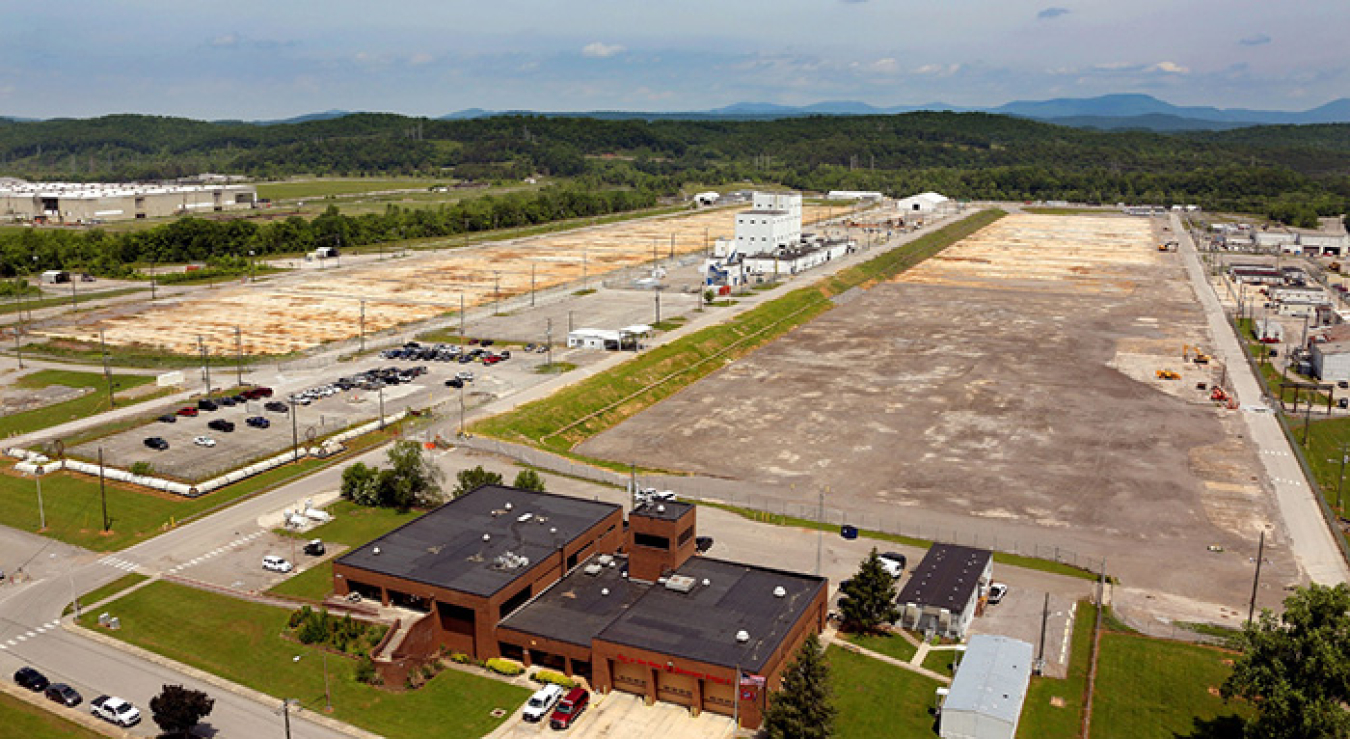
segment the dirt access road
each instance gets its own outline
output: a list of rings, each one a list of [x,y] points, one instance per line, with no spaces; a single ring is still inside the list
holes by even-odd
[[[826,508],[864,525],[940,539],[1052,553],[1056,547],[1090,558],[1107,557],[1110,572],[1129,585],[1209,603],[1203,616],[1221,621],[1245,615],[1258,532],[1270,532],[1260,605],[1278,605],[1285,587],[1299,578],[1238,413],[1214,406],[1194,384],[1216,380],[1222,368],[1182,363],[1183,345],[1213,346],[1179,254],[1156,251],[1161,222],[1123,217],[1012,215],[887,284],[883,284],[579,448],[583,454],[695,474],[680,492],[707,492],[749,504],[799,503],[814,508],[819,490],[828,487]],[[1158,368],[1182,372],[1181,381],[1157,379]]]

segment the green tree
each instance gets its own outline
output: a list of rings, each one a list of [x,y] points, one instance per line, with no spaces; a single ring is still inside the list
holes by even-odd
[[[882,566],[877,550],[873,548],[867,558],[863,561],[854,577],[841,586],[842,597],[838,605],[845,629],[864,632],[872,631],[899,618],[899,610],[895,602],[897,595],[896,581]]]
[[[503,477],[498,473],[487,471],[480,465],[474,468],[462,470],[456,476],[457,485],[452,492],[452,497],[458,497],[484,485],[502,485]]]
[[[343,470],[340,491],[342,497],[362,506],[378,506],[381,502],[378,476],[379,470],[360,462],[356,462]]]
[[[424,454],[422,446],[416,442],[407,440],[395,443],[387,453],[387,458],[396,482],[407,494],[400,496],[413,504],[427,506],[441,502],[441,483],[443,475],[440,469]]]
[[[1350,714],[1344,708],[1350,697],[1350,586],[1340,583],[1333,587],[1314,584],[1305,589],[1299,588],[1284,601],[1285,611],[1279,618],[1266,609],[1255,623],[1248,623],[1234,641],[1243,653],[1220,690],[1225,699],[1237,697],[1250,701],[1257,711],[1246,723],[1244,736],[1255,739],[1343,739],[1350,736]]]
[[[215,702],[203,692],[186,688],[180,685],[164,685],[160,694],[152,698],[149,705],[155,722],[168,736],[189,736],[190,732],[202,719],[210,714]]]
[[[834,735],[834,719],[837,712],[831,695],[829,668],[817,636],[811,633],[783,674],[781,689],[771,697],[764,724],[764,730],[768,739],[826,739]]]
[[[546,492],[545,480],[535,470],[529,469],[523,469],[516,476],[512,484],[513,487],[525,490],[540,492]]]

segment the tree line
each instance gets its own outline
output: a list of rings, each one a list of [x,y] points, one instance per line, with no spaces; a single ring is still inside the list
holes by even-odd
[[[564,219],[597,216],[655,206],[658,196],[650,190],[602,189],[570,185],[548,187],[535,192],[485,196],[432,208],[409,209],[391,205],[381,214],[344,215],[332,206],[312,220],[296,216],[269,223],[187,217],[141,231],[112,233],[99,229],[84,231],[29,229],[0,232],[0,278],[55,269],[78,270],[111,277],[133,276],[138,266],[199,261],[236,267],[252,253],[257,256],[308,251],[319,246],[353,247],[405,239],[439,237],[539,224]]]

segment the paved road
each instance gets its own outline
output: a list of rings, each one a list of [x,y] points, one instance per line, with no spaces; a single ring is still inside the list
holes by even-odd
[[[1241,345],[1229,325],[1223,307],[1208,280],[1190,235],[1182,227],[1180,217],[1174,214],[1170,217],[1172,231],[1181,243],[1181,251],[1197,295],[1208,319],[1216,344],[1216,352],[1227,368],[1229,386],[1241,404],[1251,440],[1265,469],[1297,561],[1304,575],[1312,582],[1331,584],[1350,581],[1350,570],[1321,511],[1313,490],[1306,479],[1274,414],[1269,408]]]

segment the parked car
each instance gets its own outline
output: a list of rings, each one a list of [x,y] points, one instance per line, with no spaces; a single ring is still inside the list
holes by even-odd
[[[82,698],[78,692],[67,684],[61,683],[57,683],[49,686],[45,691],[45,695],[48,699],[68,707],[73,707],[78,705],[82,702]]]
[[[554,730],[567,729],[586,708],[589,703],[589,692],[583,688],[577,687],[571,690],[558,704],[551,716],[550,725]]]
[[[195,417],[199,415],[198,409],[194,407],[184,407],[176,410],[176,415],[184,417]]]
[[[293,568],[292,564],[287,560],[281,557],[273,555],[266,555],[262,561],[262,567],[266,570],[283,573],[289,573]]]
[[[252,427],[263,429],[270,427],[270,422],[267,418],[260,416],[254,416],[246,418],[246,424]]]
[[[216,411],[219,407],[215,401],[204,398],[197,401],[197,407],[199,410],[210,411]]]
[[[95,716],[124,728],[136,725],[141,719],[141,715],[138,709],[129,702],[117,697],[103,695],[91,701],[91,713]]]
[[[905,555],[894,552],[884,552],[878,556],[883,567],[891,577],[897,579],[901,577],[906,569],[907,561]]]
[[[522,714],[524,720],[530,722],[539,722],[550,712],[565,692],[561,686],[554,684],[547,684],[534,693],[527,702]]]
[[[988,592],[988,603],[991,605],[998,605],[1004,598],[1008,591],[1008,586],[1000,582],[992,582],[989,587]]]
[[[444,384],[448,387],[455,388],[460,388],[464,387],[464,381],[458,378],[452,378],[446,380]]]
[[[146,437],[143,442],[146,447],[159,451],[161,451],[169,449],[169,443],[161,437]]]
[[[712,537],[708,536],[697,536],[695,540],[696,542],[696,551],[699,553],[705,553],[712,548],[714,541]]]
[[[311,556],[321,556],[325,554],[326,550],[324,543],[319,539],[313,539],[306,544],[303,549],[304,553]]]
[[[212,438],[208,436],[198,436],[193,439],[193,443],[199,446],[206,447],[212,447],[216,446],[216,441]]]
[[[22,667],[14,675],[15,682],[20,686],[34,692],[40,692],[46,689],[50,683],[44,675],[35,669],[30,667]]]
[[[472,382],[474,379],[474,373],[470,371],[462,371],[456,374],[456,379],[466,382]]]
[[[284,413],[289,413],[289,408],[286,404],[279,401],[270,401],[264,404],[265,410],[273,412]]]
[[[223,432],[231,432],[235,430],[235,423],[222,419],[214,419],[207,424],[209,428]]]
[[[216,402],[219,406],[232,407],[236,405],[236,400],[231,396],[219,398]]]
[[[158,417],[157,421],[164,423],[176,423],[177,416],[173,414],[166,414]]]

